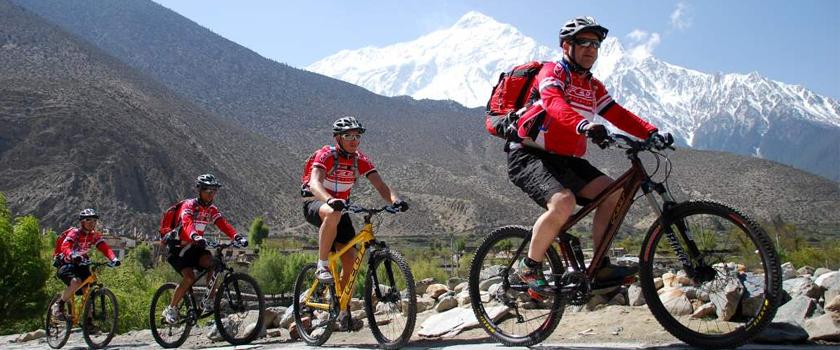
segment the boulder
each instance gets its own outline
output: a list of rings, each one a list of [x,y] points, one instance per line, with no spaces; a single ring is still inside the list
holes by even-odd
[[[280,306],[282,307],[269,307],[265,309],[264,318],[264,324],[266,328],[275,328],[280,327],[280,322],[282,317],[288,308]]]
[[[708,302],[703,304],[698,307],[695,307],[694,311],[691,315],[691,318],[697,319],[701,319],[716,314],[716,309],[715,304],[711,303],[712,302]]]
[[[815,300],[809,297],[800,294],[783,305],[777,310],[776,315],[773,320],[773,322],[780,323],[788,323],[801,326],[804,325],[804,321],[813,314],[816,304]]]
[[[641,287],[637,284],[633,284],[628,287],[628,304],[631,306],[638,306],[645,305],[644,295],[643,295]]]
[[[792,298],[799,295],[803,295],[817,299],[823,294],[823,289],[812,281],[809,277],[799,277],[783,281],[782,287]]]
[[[501,272],[505,270],[505,267],[504,267],[500,265],[494,265],[481,270],[479,278],[480,280],[484,280],[488,279],[492,277],[500,276]]]
[[[830,289],[836,287],[840,288],[840,272],[836,271],[834,271],[823,274],[816,278],[815,283],[824,289]]]
[[[719,319],[727,321],[734,316],[742,298],[744,288],[738,279],[732,278],[726,279],[726,284],[722,289],[712,290],[709,291],[709,297],[711,302],[715,305],[717,314]]]
[[[455,308],[445,312],[432,315],[421,324],[417,334],[421,337],[452,337],[464,330],[472,328],[478,327],[479,323],[471,309],[459,308]],[[494,320],[498,320],[508,314],[510,309],[506,306],[497,306],[487,307],[485,310],[490,318]]]
[[[459,306],[462,306],[469,305],[471,301],[471,298],[468,291],[462,291],[456,295],[456,299],[457,301]]]
[[[812,276],[815,278],[816,278],[826,273],[828,273],[834,271],[826,268],[820,267],[815,270]]]
[[[498,276],[494,276],[487,279],[483,279],[479,284],[479,290],[482,291],[487,291],[491,285],[502,282],[502,277]]]
[[[437,300],[440,296],[447,292],[448,290],[447,286],[442,284],[432,284],[426,289],[426,293],[423,296],[430,297]]]
[[[451,309],[456,307],[458,304],[457,299],[453,296],[445,296],[440,299],[438,303],[435,307],[435,311],[439,312],[444,312]]]
[[[787,262],[781,265],[782,273],[782,279],[785,280],[796,278],[798,274],[796,270],[791,262]]]
[[[825,307],[825,312],[829,315],[835,319],[835,321],[840,321],[840,296],[836,296],[828,302]]]
[[[463,291],[468,291],[468,282],[463,282],[459,284],[452,289],[455,293],[459,293]]]
[[[499,293],[502,292],[503,284],[501,283],[496,283],[492,285],[487,289],[488,294],[493,295],[493,296],[500,295]]]
[[[744,294],[741,301],[741,315],[747,317],[752,317],[756,315],[763,305],[765,293],[764,286],[764,276],[751,273],[746,273],[741,275],[740,276],[742,285],[744,286]]]
[[[617,293],[610,301],[609,299],[608,305],[627,305],[627,299],[623,293]]]
[[[435,300],[431,298],[427,297],[420,297],[416,299],[417,314],[431,309],[435,306]]]
[[[447,280],[447,286],[449,290],[454,290],[455,287],[460,284],[464,282],[464,279],[457,277],[452,277]]]
[[[686,287],[680,287],[686,294],[689,299],[696,299],[701,301],[704,303],[710,301],[710,295],[705,289],[689,286]]]
[[[277,324],[277,327],[287,329],[290,325],[294,323],[294,314],[293,307],[289,306],[285,311],[281,317],[279,317],[279,320]]]
[[[840,295],[840,287],[834,287],[825,291],[823,295],[825,301],[829,302],[839,295]]]
[[[46,333],[44,329],[39,329],[37,330],[21,334],[13,341],[17,343],[25,342],[33,340],[42,338],[46,336]]]
[[[759,343],[781,344],[794,343],[802,343],[806,342],[809,336],[805,329],[799,325],[786,323],[777,323],[773,322],[753,339],[754,342]]]
[[[798,269],[797,272],[798,276],[800,276],[813,275],[815,270],[813,267],[809,266],[806,265]]]
[[[840,342],[840,322],[835,321],[829,314],[826,314],[815,318],[807,320],[805,324],[805,329],[808,333],[810,341],[819,341]]]
[[[426,278],[419,281],[415,284],[415,291],[418,295],[422,295],[426,293],[427,288],[431,285],[436,283],[434,279],[432,278]]]
[[[363,309],[364,304],[363,300],[357,298],[353,298],[349,303],[348,307],[351,312]],[[375,298],[375,293],[374,296]]]
[[[688,277],[684,270],[679,270],[677,274],[677,281],[680,285],[685,286],[690,286],[694,284],[692,279]]]
[[[601,295],[595,295],[590,298],[586,305],[586,309],[590,311],[592,311],[596,310],[598,306],[606,304],[609,301],[605,296]]]
[[[677,288],[666,288],[658,295],[664,307],[673,315],[677,316],[690,315],[693,311],[690,300],[686,297],[685,292]]]
[[[257,324],[256,322],[247,325],[244,330],[244,334],[249,334],[256,328]],[[267,335],[266,328],[262,327],[257,337],[257,339],[266,337]]]
[[[664,288],[671,288],[680,286],[679,281],[677,275],[674,274],[670,272],[668,272],[664,274],[663,273],[662,278]]]

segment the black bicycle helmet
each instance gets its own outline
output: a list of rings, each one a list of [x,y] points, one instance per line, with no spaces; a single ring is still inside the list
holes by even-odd
[[[218,181],[214,175],[210,174],[204,174],[197,177],[196,182],[196,187],[200,188],[213,187],[217,188],[223,185]]]
[[[341,134],[347,132],[351,130],[357,130],[361,133],[364,133],[366,130],[356,118],[352,116],[345,116],[340,118],[333,123],[333,134],[336,135]]]
[[[583,17],[577,17],[569,20],[560,31],[559,34],[560,45],[562,46],[564,40],[573,37],[579,33],[587,31],[592,32],[599,36],[602,41],[607,37],[608,29],[598,24],[594,18],[589,16],[585,16]]]
[[[95,219],[99,219],[99,217],[95,209],[91,208],[86,208],[81,211],[79,215],[79,219],[80,221],[86,219],[92,218]]]

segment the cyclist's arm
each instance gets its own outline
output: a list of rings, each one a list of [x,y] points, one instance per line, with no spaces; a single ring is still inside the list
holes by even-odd
[[[182,228],[179,235],[180,240],[184,242],[192,242],[191,236],[195,231],[195,224],[193,218],[193,210],[197,210],[192,207],[192,203],[188,202],[183,204],[180,213],[180,217],[182,225]]]
[[[214,221],[214,224],[224,233],[231,239],[234,239],[234,237],[237,233],[235,229],[221,214],[222,213],[218,213],[214,216],[217,216]]]
[[[652,132],[657,131],[657,128],[629,111],[613,100],[603,84],[596,79],[593,79],[596,101],[596,110],[598,114],[620,129],[632,135],[641,139],[646,139]]]
[[[391,190],[381,177],[378,172],[374,171],[368,174],[367,177],[368,179],[384,200],[388,201],[388,203],[392,203],[396,202],[399,198],[395,192]]]
[[[323,182],[326,176],[326,171],[324,168],[317,166],[313,166],[309,182],[310,190],[313,194],[315,198],[322,202],[326,203],[332,197],[326,190],[323,185]]]
[[[100,240],[96,245],[96,247],[109,261],[113,261],[116,257],[116,256],[112,249],[104,240]]]

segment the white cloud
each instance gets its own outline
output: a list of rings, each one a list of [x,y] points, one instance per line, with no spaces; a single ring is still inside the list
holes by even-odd
[[[661,41],[661,37],[659,33],[649,33],[640,29],[636,29],[627,35],[627,36],[630,41],[630,49],[628,50],[631,57],[637,60],[641,60],[646,58],[652,56],[654,50]]]
[[[675,10],[671,13],[670,18],[672,27],[679,30],[683,30],[688,28],[692,25],[691,8],[684,2],[679,2]]]

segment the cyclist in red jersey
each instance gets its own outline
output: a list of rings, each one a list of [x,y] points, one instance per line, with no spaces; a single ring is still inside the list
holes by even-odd
[[[183,277],[174,293],[170,305],[163,311],[162,315],[167,323],[177,323],[178,310],[177,306],[187,291],[188,286],[192,285],[196,279],[194,269],[206,269],[211,267],[211,254],[206,248],[206,241],[203,236],[207,225],[214,224],[226,235],[239,245],[244,247],[248,245],[246,237],[237,233],[235,229],[222,215],[218,208],[213,204],[217,191],[222,185],[213,174],[205,174],[199,176],[196,181],[196,188],[198,192],[198,198],[184,200],[177,214],[180,220],[181,225],[178,235],[179,243],[170,249],[167,260],[174,269]],[[206,298],[201,306],[204,312],[212,311],[213,294]],[[207,274],[208,284],[211,274]]]
[[[342,210],[346,207],[352,187],[360,175],[367,178],[383,199],[405,211],[408,209],[408,204],[399,198],[395,192],[384,182],[369,158],[359,150],[360,141],[365,130],[355,117],[347,116],[336,120],[333,125],[334,147],[324,146],[315,155],[308,182],[304,192],[305,201],[303,207],[306,221],[319,228],[319,259],[316,274],[321,281],[333,284],[333,277],[328,268],[328,257],[331,249],[340,249],[356,235],[348,213],[342,214]],[[342,266],[347,267],[342,269],[342,281],[348,280],[355,257],[354,250],[342,256]]]
[[[120,261],[110,247],[104,240],[100,232],[96,231],[96,227],[99,217],[94,209],[89,208],[81,211],[79,216],[80,228],[72,227],[60,243],[59,251],[62,257],[56,275],[67,286],[64,291],[59,302],[53,304],[51,312],[58,319],[63,319],[65,304],[81,286],[82,282],[91,275],[89,267],[85,264],[90,262],[89,252],[95,247],[110,260],[109,266],[120,266]]]
[[[594,122],[594,115],[600,115],[617,127],[636,137],[645,139],[649,137],[664,138],[655,127],[624,108],[614,101],[602,83],[592,76],[590,71],[598,57],[598,49],[609,31],[590,17],[577,17],[567,22],[560,32],[560,43],[564,56],[560,61],[545,63],[538,74],[531,89],[531,105],[520,117],[518,135],[521,140],[507,143],[509,179],[541,206],[547,209],[535,222],[527,257],[522,260],[518,267],[520,278],[529,284],[529,295],[539,298],[551,292],[543,274],[542,262],[547,249],[577,204],[585,204],[603,191],[614,180],[580,157],[585,154],[587,136],[597,144],[603,144],[608,134],[605,126]],[[607,259],[596,274],[595,286],[616,285],[638,272],[638,268],[612,265]],[[593,221],[593,243],[597,248],[602,242],[608,220],[621,194],[616,193],[598,206]]]

